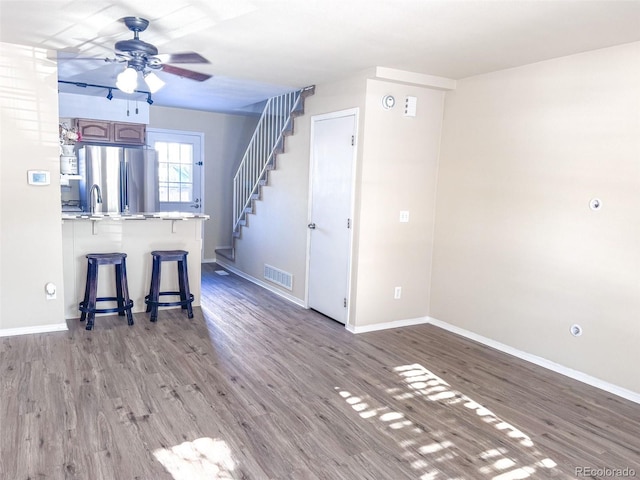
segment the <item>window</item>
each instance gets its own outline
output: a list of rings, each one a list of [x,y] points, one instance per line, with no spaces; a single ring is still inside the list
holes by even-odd
[[[193,145],[188,143],[156,141],[154,146],[158,156],[158,174],[159,202],[192,202],[194,197],[193,193],[194,181],[193,168],[194,164],[193,153]]]

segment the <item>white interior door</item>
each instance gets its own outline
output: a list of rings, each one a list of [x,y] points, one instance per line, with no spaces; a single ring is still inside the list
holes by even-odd
[[[196,213],[203,213],[202,178],[203,161],[202,154],[202,133],[197,133],[149,129],[147,135],[148,144],[156,151],[157,161],[159,204],[160,211],[174,211]]]
[[[349,281],[353,177],[353,169],[355,153],[356,111],[312,117],[311,178],[311,202],[309,221],[309,243],[308,306],[344,324],[347,320],[347,304]]]

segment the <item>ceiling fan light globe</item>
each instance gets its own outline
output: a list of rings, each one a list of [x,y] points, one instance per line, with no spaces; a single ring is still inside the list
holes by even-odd
[[[133,93],[137,87],[137,71],[131,67],[127,67],[124,71],[120,73],[117,77],[116,85],[118,89],[126,93]]]
[[[155,93],[162,88],[165,84],[165,82],[153,72],[149,72],[144,75],[144,79],[151,93]]]

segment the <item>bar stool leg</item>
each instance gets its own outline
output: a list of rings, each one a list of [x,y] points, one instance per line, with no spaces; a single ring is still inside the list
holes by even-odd
[[[183,267],[182,265],[183,263],[180,259],[177,263],[177,270],[179,287],[179,291],[180,301],[183,302],[185,301],[187,297],[185,293],[184,277],[183,272]],[[187,308],[187,305],[183,303],[180,308],[183,310]]]
[[[88,304],[90,288],[91,274],[91,267],[89,262],[87,268],[87,272],[85,286],[85,291],[83,299],[81,303],[85,308]],[[87,314],[86,311],[81,312],[80,322],[85,322]]]
[[[116,298],[118,311],[118,316],[124,316],[125,314],[123,299],[122,270],[122,264],[116,264],[115,268]]]
[[[150,285],[148,295],[148,300],[152,300],[154,289],[154,284],[155,278],[157,274],[156,269],[157,268],[155,256],[152,260],[152,272],[150,281]],[[147,313],[151,312],[152,308],[152,304],[149,302],[147,302],[146,313]]]
[[[97,286],[98,264],[94,261],[89,261],[89,267],[91,278],[89,282],[89,293],[87,303],[84,304],[89,310],[87,317],[87,324],[85,328],[87,330],[91,330],[94,325],[95,314],[97,293]]]
[[[126,308],[126,313],[128,325],[133,325],[134,323],[131,308],[132,307],[129,295],[128,287],[128,283],[126,271],[126,263],[123,258],[122,264],[120,270],[120,293],[117,294],[122,298],[123,308]]]
[[[187,265],[186,260],[178,261],[178,265],[179,273],[178,271],[179,281],[180,295],[181,301],[182,301],[187,303],[182,305],[183,309],[187,308],[188,318],[193,318],[192,304],[190,301],[186,301],[190,298],[190,292],[188,276]]]
[[[149,297],[150,302],[148,303],[146,311],[151,312],[150,319],[151,322],[157,322],[158,309],[159,295],[160,290],[161,270],[160,260],[154,256],[153,262],[151,284],[150,288]]]

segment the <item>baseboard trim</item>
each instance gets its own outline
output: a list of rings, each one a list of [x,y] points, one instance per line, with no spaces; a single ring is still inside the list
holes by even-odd
[[[640,393],[635,392],[584,373],[556,363],[546,359],[523,351],[445,322],[427,316],[417,318],[400,320],[370,325],[360,326],[347,325],[346,329],[355,334],[426,324],[430,324],[442,329],[469,339],[494,349],[534,364],[560,374],[636,403],[640,404]]]
[[[4,329],[0,329],[0,337],[16,336],[21,335],[28,334],[47,333],[52,332],[67,331],[68,327],[66,323],[62,323],[60,324],[45,325],[35,326],[14,328]]]
[[[640,393],[635,392],[600,379],[587,374],[556,363],[541,357],[528,353],[507,345],[439,320],[427,316],[428,323],[453,333],[529,362],[568,377],[626,399],[636,403],[640,404]]]
[[[387,322],[376,324],[361,326],[346,325],[346,329],[355,334],[364,333],[382,330],[412,326],[422,324],[429,323],[430,319],[429,317],[418,317],[420,318],[397,320],[398,321]]]
[[[203,259],[205,258],[201,259],[201,263],[204,264],[213,263],[217,263],[217,259],[216,258],[210,259]]]
[[[230,265],[225,261],[218,258],[216,263],[235,274],[259,286],[266,289],[279,296],[291,302],[304,308],[306,308],[305,302],[294,296],[281,291],[266,282],[260,280]]]

